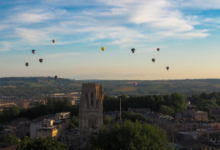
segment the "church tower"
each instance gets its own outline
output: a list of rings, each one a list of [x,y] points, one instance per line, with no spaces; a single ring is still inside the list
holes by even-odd
[[[89,134],[89,130],[94,127],[101,127],[99,126],[103,125],[103,109],[104,91],[103,86],[97,83],[86,83],[82,85],[82,89],[80,102],[79,107],[79,127],[80,133],[81,135],[85,135]]]

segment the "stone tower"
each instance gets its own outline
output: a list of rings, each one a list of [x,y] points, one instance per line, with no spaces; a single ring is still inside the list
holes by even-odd
[[[79,107],[79,126],[80,134],[83,135],[88,135],[92,128],[95,127],[101,127],[99,126],[103,125],[103,109],[104,91],[103,86],[97,83],[86,83],[82,85],[82,89],[80,102]]]

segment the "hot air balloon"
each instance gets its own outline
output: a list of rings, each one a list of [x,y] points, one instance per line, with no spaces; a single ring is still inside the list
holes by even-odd
[[[153,63],[155,60],[155,58],[152,58]]]
[[[137,83],[133,83],[134,88],[136,85],[137,87]]]
[[[130,50],[134,53],[135,52],[135,48],[133,48]]]
[[[169,70],[169,66],[167,66],[166,69]]]
[[[32,53],[35,54],[35,50],[32,50]]]
[[[25,65],[28,66],[29,65],[26,61]]]
[[[39,62],[42,63],[43,61],[43,59],[39,59]]]
[[[55,80],[59,77],[55,76],[55,78],[54,76]]]
[[[101,47],[101,50],[104,51],[105,49],[105,47]]]
[[[159,49],[161,48],[157,48],[157,51],[161,50]]]
[[[55,43],[55,40],[53,38],[52,42]]]

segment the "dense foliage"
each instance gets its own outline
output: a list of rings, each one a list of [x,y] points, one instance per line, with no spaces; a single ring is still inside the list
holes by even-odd
[[[169,109],[168,113],[173,114],[173,112],[175,113],[182,112],[185,108],[186,110],[185,104],[185,100],[184,96],[178,93],[174,93],[170,95],[156,95],[138,96],[131,96],[128,98],[124,96],[123,96],[121,100],[121,104],[122,110],[127,111],[129,107],[130,108],[149,108],[153,111],[159,112],[160,108],[162,105],[167,106],[167,110],[169,107]],[[105,99],[103,103],[104,111],[112,111],[119,110],[120,105],[119,100],[119,98],[109,97],[110,96],[105,96]],[[169,112],[171,111],[172,113]]]
[[[137,120],[140,121],[145,121],[145,119],[143,115],[139,113],[129,112],[122,112],[122,116],[121,114],[122,120],[131,120],[132,122],[136,122]],[[116,119],[117,121],[119,118],[119,116],[117,116]]]
[[[53,139],[52,137],[38,138],[31,138],[25,137],[19,144],[18,148],[16,149],[19,150],[67,150],[68,148],[68,146],[58,141]]]
[[[137,121],[134,123],[130,121],[126,120],[122,126],[121,124],[121,126],[117,123],[113,125],[112,130],[111,128],[109,132],[104,125],[100,130],[97,136],[92,136],[90,142],[92,146],[93,149],[115,150],[166,150],[169,144],[166,138],[166,135],[164,131],[157,126],[153,126],[149,124],[146,123],[142,124]]]
[[[204,91],[207,92],[220,91],[220,79],[204,79],[182,80],[139,80],[135,81],[125,80],[84,80],[75,80],[60,78],[58,80],[54,80],[54,77],[10,77],[8,78],[0,78],[0,96],[15,96],[23,98],[28,97],[38,96],[41,94],[60,93],[77,92],[81,91],[81,87],[82,83],[98,83],[102,84],[105,89],[105,94],[110,96],[121,95],[123,94],[128,95],[136,95],[140,96],[140,95],[163,94],[169,94],[177,92],[182,94],[186,96],[191,96],[191,95],[200,93]],[[134,88],[131,83],[136,82],[139,84]]]
[[[2,136],[0,138],[0,143],[4,143],[17,144],[19,143],[19,139],[14,135],[13,134],[10,134]]]
[[[72,116],[71,121],[69,126],[69,130],[70,129],[78,128],[79,126],[79,121],[78,117],[74,116]]]
[[[14,119],[19,118],[26,117],[31,120],[48,114],[54,114],[58,112],[70,112],[71,114],[71,116],[78,116],[79,110],[79,109],[78,105],[71,105],[69,100],[68,98],[58,99],[54,99],[50,98],[49,100],[48,98],[48,103],[45,105],[39,104],[32,108],[19,110],[18,107],[15,106],[4,109],[1,113],[0,111],[0,123],[9,122],[13,120]]]
[[[215,106],[220,105],[220,93],[214,92],[208,94],[204,92],[200,93],[202,94],[191,95],[193,96],[187,98],[191,103],[191,104],[196,106],[196,109],[208,112],[210,118],[213,119],[217,120],[218,119],[213,116],[212,116],[211,112],[211,108]]]

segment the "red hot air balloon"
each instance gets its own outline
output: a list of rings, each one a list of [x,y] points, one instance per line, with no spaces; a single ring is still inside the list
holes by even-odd
[[[136,85],[137,87],[137,83],[133,83],[134,88]]]
[[[52,42],[55,43],[55,40],[53,38]]]
[[[155,58],[152,58],[152,61],[155,62]]]
[[[133,54],[135,52],[135,48],[133,48],[131,50]]]
[[[32,53],[35,54],[35,50],[32,50]]]
[[[160,51],[160,48],[157,48],[157,51]]]
[[[167,66],[166,69],[169,70],[169,66]]]
[[[43,59],[39,59],[39,62],[42,63],[43,61]]]
[[[25,65],[28,66],[29,65],[26,61]]]

